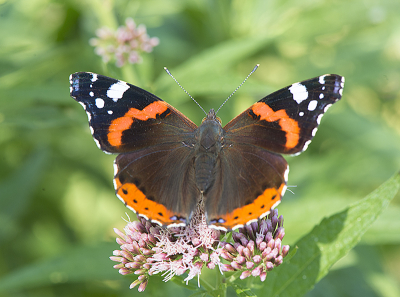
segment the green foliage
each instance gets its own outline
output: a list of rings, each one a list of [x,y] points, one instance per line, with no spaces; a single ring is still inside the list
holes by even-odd
[[[120,228],[125,224],[121,218],[127,210],[115,197],[112,184],[112,156],[105,155],[95,146],[88,129],[86,116],[81,107],[69,97],[69,74],[79,71],[91,71],[125,80],[151,91],[179,109],[199,124],[203,114],[162,69],[166,65],[183,86],[206,109],[217,108],[259,62],[261,66],[218,114],[225,123],[266,94],[297,81],[328,73],[336,73],[347,77],[342,100],[330,109],[309,149],[297,158],[287,157],[291,169],[289,180],[293,194],[287,192],[278,210],[285,218],[286,235],[283,244],[291,244],[291,252],[282,265],[269,273],[265,282],[240,280],[237,275],[225,275],[226,280],[216,271],[202,273],[200,292],[195,281],[179,286],[181,278],[165,283],[155,276],[142,295],[161,296],[213,295],[271,296],[398,296],[400,277],[400,209],[398,196],[390,202],[399,187],[398,175],[377,188],[400,168],[400,44],[399,2],[388,0],[378,2],[364,1],[263,1],[259,0],[187,1],[162,0],[118,1],[89,1],[18,0],[0,2],[0,214],[0,296],[126,296],[139,293],[128,288],[132,278],[120,276],[108,257],[116,247],[112,227]],[[143,56],[143,64],[118,68],[111,64],[104,65],[88,42],[102,25],[115,29],[128,17],[146,25],[150,36],[158,36],[160,43],[153,52]]]

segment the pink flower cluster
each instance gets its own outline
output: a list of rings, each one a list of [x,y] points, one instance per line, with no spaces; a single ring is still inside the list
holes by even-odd
[[[138,285],[138,289],[141,293],[146,287],[148,282],[149,276],[159,273],[164,273],[164,281],[169,281],[174,275],[181,275],[188,271],[188,275],[185,279],[186,282],[197,276],[199,277],[204,266],[213,269],[220,264],[220,256],[217,249],[220,236],[220,231],[212,229],[207,226],[204,214],[200,210],[200,204],[187,227],[181,227],[163,228],[140,217],[139,221],[129,222],[124,229],[124,233],[115,228],[114,230],[119,237],[116,242],[121,246],[121,250],[115,250],[112,257],[110,259],[120,263],[114,266],[120,273],[124,275],[133,273],[139,275],[138,279],[131,284],[130,289]]]
[[[278,217],[278,212],[276,209],[271,211],[267,218],[258,221],[245,226],[244,228],[240,228],[239,232],[233,232],[232,237],[235,243],[221,242],[222,249],[221,256],[230,263],[228,264],[222,264],[222,271],[242,271],[240,278],[244,279],[250,276],[258,276],[263,282],[266,278],[267,272],[283,263],[283,258],[289,253],[289,245],[282,246],[282,240],[285,234],[283,226],[283,216]]]
[[[124,26],[119,27],[116,31],[114,31],[106,27],[101,28],[96,31],[97,38],[90,39],[89,43],[95,47],[95,53],[102,57],[103,61],[107,64],[110,60],[115,59],[117,67],[121,67],[127,63],[135,64],[141,62],[143,58],[139,55],[143,52],[151,52],[155,46],[159,45],[159,39],[155,37],[150,38],[145,25],[141,24],[137,26],[132,18],[127,18]]]
[[[121,249],[114,251],[111,260],[118,262],[114,267],[123,275],[135,274],[139,277],[131,284],[130,288],[137,286],[140,292],[144,291],[148,283],[150,276],[159,273],[163,273],[165,282],[169,280],[174,276],[187,273],[186,282],[198,276],[198,283],[203,266],[212,269],[218,266],[221,271],[241,271],[241,280],[250,276],[258,276],[264,282],[268,271],[281,264],[289,250],[289,246],[282,246],[281,242],[284,236],[283,221],[282,215],[279,219],[277,210],[272,210],[268,217],[240,228],[238,232],[232,232],[232,243],[219,240],[223,236],[230,237],[225,233],[208,227],[201,205],[192,218],[190,224],[184,227],[163,228],[142,218],[137,221],[128,223],[122,232],[117,229],[113,229],[118,236],[117,241]]]

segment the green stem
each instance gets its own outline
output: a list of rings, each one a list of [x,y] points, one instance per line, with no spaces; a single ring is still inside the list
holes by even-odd
[[[252,288],[254,277],[249,277],[247,278],[246,287],[248,288]]]
[[[92,0],[91,3],[91,7],[92,11],[96,14],[98,20],[101,25],[101,26],[105,26],[110,28],[110,29],[114,30],[118,27],[118,23],[115,17],[115,15],[113,11],[114,1],[110,0],[106,0],[100,1]]]
[[[206,281],[207,280],[202,279],[201,282],[201,286],[205,288],[208,291],[212,291],[216,289],[211,285],[211,284]]]
[[[219,270],[216,269],[216,282],[215,287],[218,288],[222,282],[222,275]]]
[[[131,64],[127,63],[125,65],[121,67],[122,76],[125,81],[136,85],[142,85],[142,81],[139,78],[137,74],[135,66]]]
[[[225,280],[224,276],[221,273],[219,269],[215,269],[216,273],[216,284],[215,286],[216,288],[221,290],[221,292],[220,297],[225,297],[226,295],[227,286],[226,285],[222,286],[222,284]]]

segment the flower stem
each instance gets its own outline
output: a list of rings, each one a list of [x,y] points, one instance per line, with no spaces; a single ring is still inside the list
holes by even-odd
[[[216,268],[216,285],[215,287],[220,289],[220,295],[221,297],[225,297],[226,295],[227,286],[226,285],[222,286],[222,285],[225,280],[224,276],[223,275],[218,268],[217,270]]]
[[[99,4],[99,1],[91,1],[91,8],[93,11],[97,16],[99,22],[102,26],[106,26],[113,29],[114,30],[117,28],[118,24],[114,13],[113,12],[113,5],[114,1],[106,0],[100,2]]]
[[[207,280],[202,279],[201,282],[201,286],[205,288],[208,292],[216,290],[215,289],[211,284],[206,281]]]
[[[216,282],[215,287],[218,288],[222,282],[222,275],[220,271],[218,270],[220,269],[216,269]]]
[[[125,64],[125,65],[121,67],[122,76],[125,81],[136,85],[142,85],[142,83],[138,76],[136,72],[136,67],[135,69],[134,65],[129,64]]]

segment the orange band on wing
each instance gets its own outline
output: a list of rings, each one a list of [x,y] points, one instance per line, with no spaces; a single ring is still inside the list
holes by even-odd
[[[123,200],[124,203],[135,211],[139,214],[145,215],[147,218],[160,223],[163,225],[168,225],[175,222],[175,221],[171,219],[174,215],[174,213],[170,211],[163,205],[155,202],[147,198],[145,194],[140,190],[139,190],[135,184],[131,183],[126,183],[122,185],[117,177],[115,180],[115,185],[119,198]]]
[[[122,117],[116,119],[111,122],[108,133],[108,141],[112,146],[119,147],[122,143],[122,135],[123,131],[129,129],[135,119],[142,121],[146,121],[149,119],[155,119],[157,115],[161,114],[166,111],[168,107],[166,103],[162,101],[155,101],[147,106],[142,110],[132,108]]]
[[[284,132],[286,132],[286,149],[290,149],[295,147],[298,143],[299,139],[299,135],[300,129],[296,121],[290,118],[287,114],[285,110],[279,110],[275,112],[266,103],[258,102],[253,105],[252,110],[258,117],[259,115],[261,120],[265,120],[269,122],[279,121],[279,124]]]
[[[285,185],[286,184],[282,184],[279,189],[273,188],[268,188],[251,203],[240,208],[236,209],[230,213],[226,215],[220,217],[226,222],[222,223],[215,223],[212,225],[221,226],[229,230],[237,226],[241,226],[253,220],[257,219],[264,214],[269,213],[272,207],[277,205],[281,199],[281,194]]]

